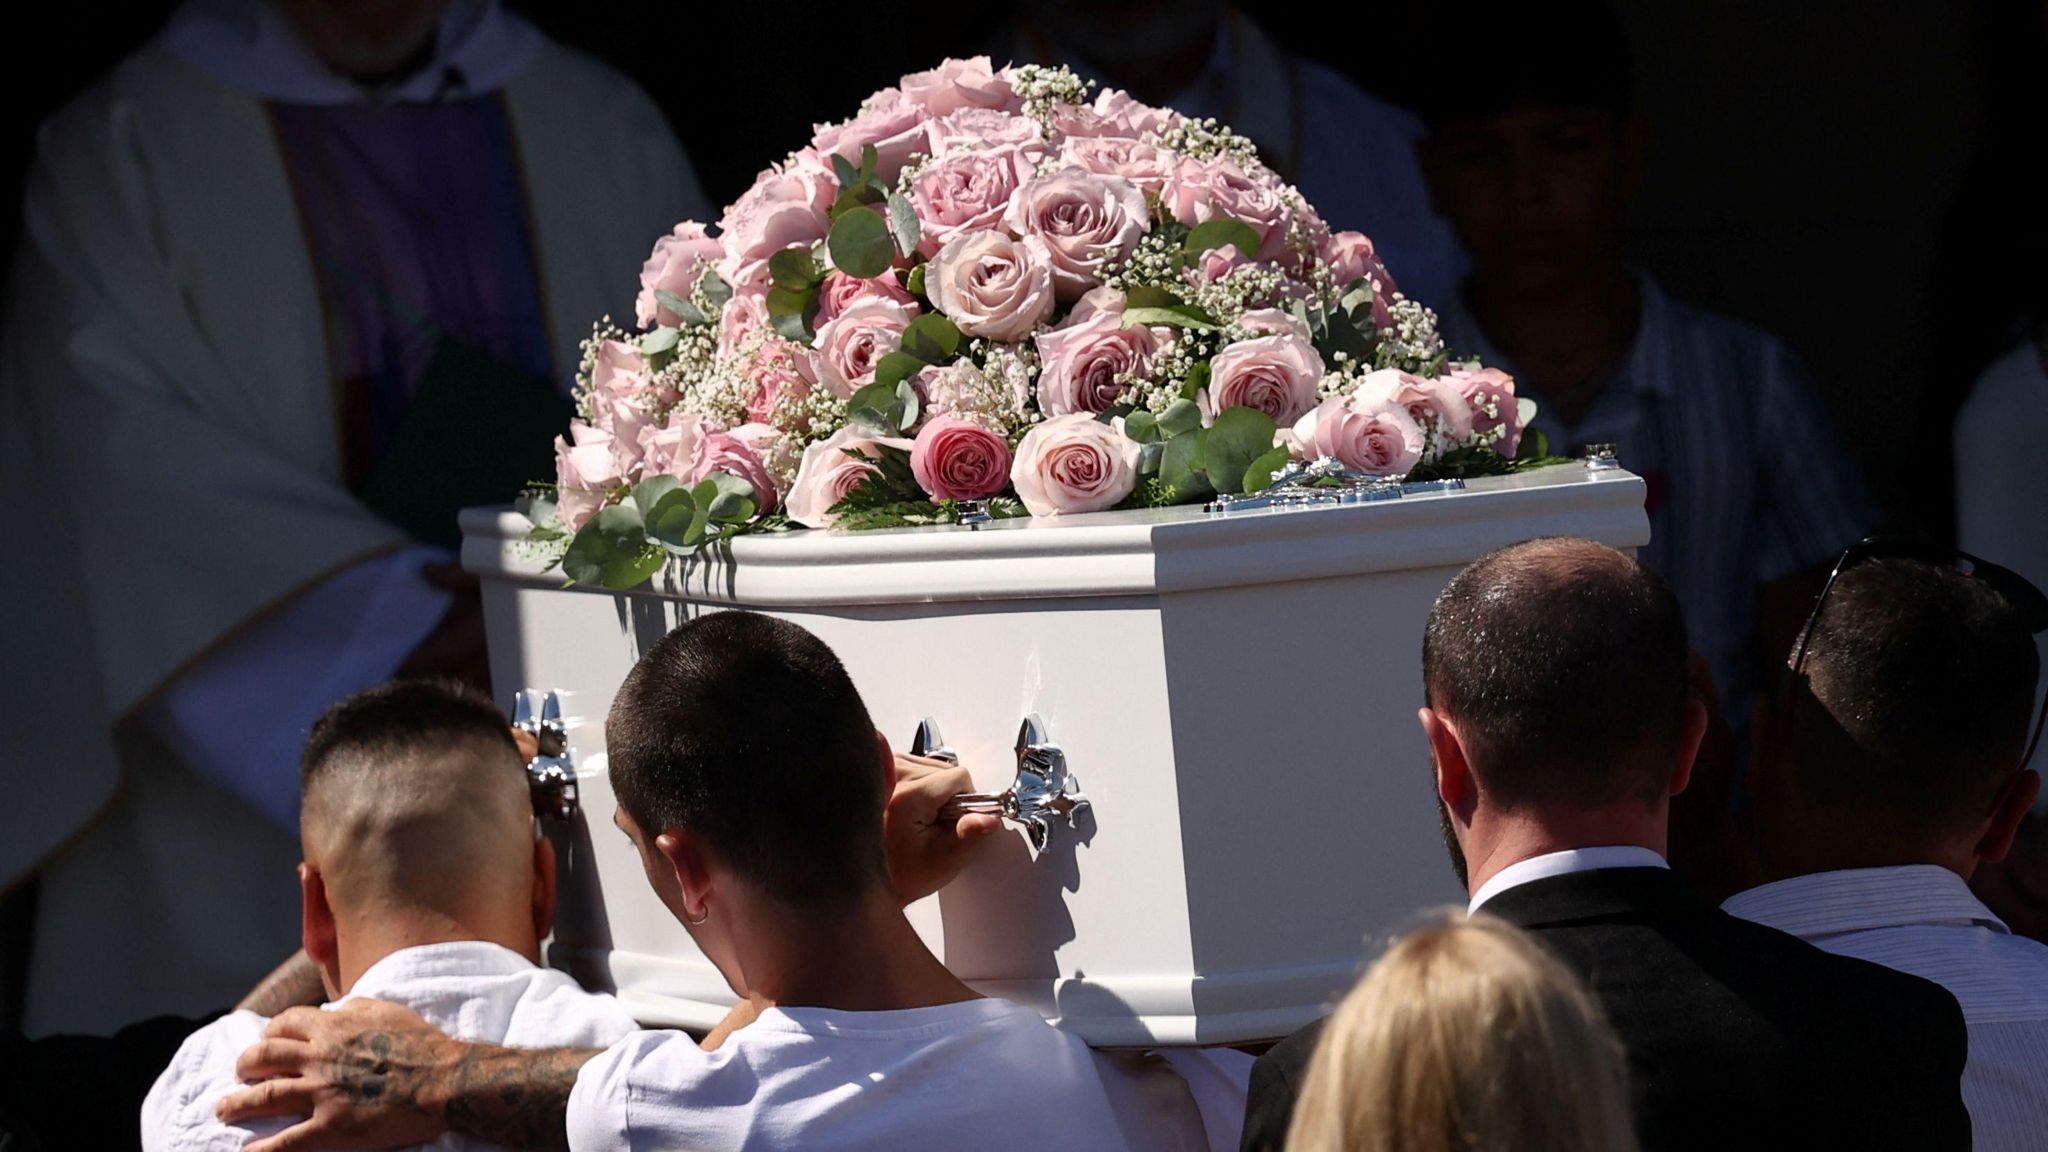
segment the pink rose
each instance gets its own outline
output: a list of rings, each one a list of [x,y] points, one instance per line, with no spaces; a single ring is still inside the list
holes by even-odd
[[[1417,377],[1395,369],[1382,369],[1366,375],[1357,387],[1360,395],[1374,402],[1382,401],[1404,408],[1415,421],[1425,427],[1435,425],[1451,445],[1462,443],[1471,437],[1473,429],[1473,411],[1455,383]]]
[[[770,336],[741,364],[741,374],[750,386],[744,403],[746,416],[751,423],[775,423],[777,405],[784,399],[797,400],[809,394],[817,373],[816,354],[780,337]]]
[[[1460,369],[1451,370],[1445,378],[1467,403],[1472,417],[1471,434],[1476,441],[1483,442],[1493,435],[1492,448],[1501,455],[1511,459],[1517,454],[1522,428],[1513,378],[1504,372],[1494,368]]]
[[[707,235],[705,225],[687,220],[675,226],[672,233],[659,239],[640,273],[641,290],[636,301],[637,323],[644,328],[657,323],[664,326],[679,326],[681,317],[657,302],[656,290],[666,290],[686,300],[690,298],[705,269],[719,267],[725,254],[722,240]]]
[[[956,153],[925,167],[912,181],[909,197],[920,223],[919,250],[929,257],[957,235],[997,228],[1015,193],[1033,174],[1034,168],[1022,151],[1010,145],[987,150]]]
[[[1170,109],[1145,104],[1123,89],[1104,88],[1098,91],[1090,107],[1103,124],[1113,127],[1119,135],[1131,137],[1155,135],[1171,128],[1185,120],[1180,114]]]
[[[1002,146],[1015,147],[1035,160],[1044,150],[1044,133],[1037,120],[987,108],[969,107],[929,123],[930,156],[943,156],[962,150],[985,150]]]
[[[701,437],[695,442],[684,483],[693,485],[720,471],[746,481],[753,487],[757,516],[773,512],[779,500],[776,489],[763,460],[746,441],[729,432],[712,432]]]
[[[690,477],[691,465],[699,443],[704,436],[714,430],[714,426],[700,416],[679,411],[670,414],[667,423],[659,427],[650,426],[641,430],[638,437],[642,460],[642,476],[673,475],[683,480]]]
[[[831,321],[821,326],[817,333],[817,362],[819,382],[835,395],[849,399],[858,389],[874,382],[875,369],[882,358],[900,347],[902,334],[913,318],[909,310],[893,300],[872,296],[852,302]]]
[[[1389,300],[1398,287],[1377,255],[1371,240],[1362,233],[1347,231],[1329,235],[1320,246],[1319,259],[1331,269],[1336,284],[1341,291],[1361,280],[1367,281],[1374,289],[1373,313],[1375,326],[1382,329],[1394,326]]]
[[[1262,172],[1258,177],[1248,173],[1233,160],[1222,158],[1206,162],[1183,158],[1175,169],[1162,198],[1162,204],[1177,221],[1190,228],[1213,218],[1229,218],[1249,225],[1262,240],[1255,258],[1270,261],[1283,255],[1288,240],[1289,208],[1277,180]]]
[[[1051,257],[1056,294],[1061,301],[1073,300],[1101,283],[1105,266],[1128,257],[1146,231],[1149,218],[1144,194],[1121,177],[1095,175],[1077,167],[1033,179],[1019,188],[1009,203],[1004,222],[1018,236],[1035,236],[1044,243]]]
[[[1018,445],[1009,476],[1020,500],[1035,517],[1098,511],[1112,507],[1127,497],[1136,485],[1141,448],[1122,434],[1121,430],[1082,412],[1049,418],[1029,430]]]
[[[914,318],[916,299],[900,285],[892,273],[869,279],[853,277],[835,270],[827,274],[820,288],[819,299],[820,305],[816,323],[822,326],[836,318],[851,304],[861,299],[876,298],[892,301],[911,310]]]
[[[989,56],[977,56],[965,60],[948,58],[938,68],[903,76],[900,87],[903,97],[933,117],[942,117],[968,107],[988,108],[1009,111],[1016,111],[1022,104],[1007,76],[993,70]]]
[[[591,374],[591,385],[594,391],[605,396],[638,400],[643,397],[651,381],[648,360],[635,344],[609,339],[601,342],[597,359]]]
[[[757,333],[772,330],[763,291],[749,291],[735,294],[726,304],[720,318],[719,354],[729,358],[739,354]]]
[[[1001,342],[1017,341],[1050,316],[1055,304],[1051,258],[1043,242],[1029,236],[1017,241],[997,232],[975,232],[951,240],[926,268],[925,290],[935,307],[949,317],[963,333]]]
[[[918,433],[911,452],[911,466],[918,485],[935,500],[984,500],[1001,492],[1007,485],[1011,454],[1004,437],[982,425],[956,417],[944,416],[929,421]]]
[[[772,485],[793,477],[800,463],[801,451],[793,438],[779,429],[763,423],[746,423],[730,429],[728,433],[751,451],[765,466]]]
[[[926,112],[894,89],[885,89],[865,105],[859,115],[840,124],[817,126],[812,147],[821,155],[838,154],[857,168],[861,163],[864,146],[871,145],[877,149],[877,176],[886,184],[893,185],[913,154],[931,154],[933,150],[929,138]]]
[[[848,424],[826,439],[813,443],[805,449],[795,478],[783,504],[791,520],[815,528],[828,527],[831,521],[830,509],[879,468],[874,460],[879,459],[883,445],[907,447],[903,442],[877,439]],[[861,459],[846,454],[849,449],[869,458]]]
[[[1311,342],[1291,330],[1277,335],[1258,336],[1229,344],[1213,357],[1207,395],[1212,409],[1219,413],[1233,407],[1252,407],[1269,415],[1280,427],[1291,425],[1316,406],[1316,394],[1325,366]]]
[[[1115,176],[1128,181],[1153,198],[1161,195],[1173,171],[1174,155],[1142,141],[1117,137],[1079,138],[1070,136],[1063,143],[1061,153],[1062,162],[1100,175]]]
[[[765,292],[769,284],[768,262],[775,253],[789,247],[807,247],[825,238],[829,227],[828,208],[836,189],[836,178],[815,155],[764,171],[753,186],[726,210],[720,225],[725,254],[718,271],[736,292]]]
[[[954,416],[995,428],[1002,427],[1006,419],[1024,411],[1029,399],[1028,394],[1014,394],[1007,381],[992,378],[970,360],[963,358],[947,365],[925,367],[914,380],[923,402],[925,418],[931,421],[943,416]]]
[[[1356,394],[1329,398],[1295,422],[1290,434],[1297,452],[1308,458],[1331,456],[1350,469],[1377,476],[1403,476],[1421,460],[1425,439],[1423,429],[1398,405],[1370,401]]]
[[[1088,293],[1061,326],[1033,337],[1041,359],[1038,387],[1038,405],[1047,415],[1096,414],[1115,406],[1129,390],[1132,380],[1150,377],[1154,358],[1164,341],[1152,327],[1123,328],[1124,300],[1115,290],[1104,288]]]
[[[605,505],[609,490],[623,484],[624,476],[615,468],[610,436],[581,422],[572,422],[570,432],[571,440],[558,436],[555,441],[557,476],[557,515],[570,531],[578,530]]]

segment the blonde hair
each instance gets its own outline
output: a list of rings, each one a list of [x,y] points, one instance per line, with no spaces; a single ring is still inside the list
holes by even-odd
[[[1504,922],[1482,915],[1467,919],[1460,910],[1403,938],[1376,962],[1328,1021],[1309,1068],[1288,1136],[1288,1152],[1635,1152],[1622,1049],[1598,1006],[1571,972],[1527,935]]]

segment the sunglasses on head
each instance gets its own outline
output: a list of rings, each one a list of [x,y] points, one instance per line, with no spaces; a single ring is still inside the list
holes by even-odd
[[[2021,623],[2033,636],[2048,632],[2048,595],[2019,573],[1960,550],[1897,537],[1870,536],[1851,546],[1839,555],[1799,635],[1785,684],[1788,695],[1800,677],[1810,638],[1831,592],[1843,573],[1865,561],[1891,559],[1908,560],[1945,568],[1983,582],[2017,613]],[[2029,764],[2041,739],[2044,722],[2048,722],[2048,700],[2044,700],[2019,767]]]

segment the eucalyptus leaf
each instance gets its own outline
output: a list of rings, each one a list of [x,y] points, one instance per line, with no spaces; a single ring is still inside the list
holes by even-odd
[[[1165,446],[1163,441],[1154,440],[1140,445],[1139,475],[1144,476],[1155,475],[1159,472],[1163,458]]]
[[[1125,415],[1124,432],[1127,437],[1140,444],[1147,444],[1159,441],[1160,435],[1157,415],[1145,409],[1137,409]]]
[[[1203,432],[1199,429],[1170,438],[1164,446],[1158,477],[1168,492],[1171,503],[1189,502],[1209,493],[1209,486],[1203,473]]]
[[[906,259],[915,255],[921,234],[920,226],[914,207],[907,198],[898,193],[890,192],[886,199],[890,228],[898,250]]]
[[[722,311],[733,295],[731,288],[715,270],[705,267],[699,279],[697,290],[715,309]]]
[[[786,314],[772,316],[771,325],[778,335],[797,343],[808,346],[815,336],[803,314],[793,315]]]
[[[1262,242],[1259,234],[1247,223],[1226,217],[1218,217],[1203,222],[1192,229],[1183,244],[1183,252],[1190,257],[1196,257],[1210,250],[1228,245],[1236,247],[1247,260],[1255,259]]]
[[[822,275],[810,250],[802,246],[778,250],[769,259],[769,269],[773,285],[801,292],[810,289],[822,280]]]
[[[916,423],[921,413],[921,399],[912,382],[908,379],[896,383],[895,390],[900,410],[897,429],[907,434]]]
[[[875,184],[860,184],[847,189],[837,196],[830,207],[828,214],[831,219],[835,220],[847,213],[886,205],[887,193]]]
[[[901,341],[901,350],[926,364],[939,365],[950,361],[958,352],[962,339],[961,333],[951,320],[938,313],[927,313],[914,319],[904,331]]]
[[[1180,398],[1193,402],[1206,388],[1213,372],[1208,361],[1197,362],[1191,369],[1180,393]]]
[[[860,177],[854,164],[849,161],[841,154],[834,153],[829,156],[830,163],[838,183],[842,189],[849,188],[860,182]]]
[[[844,213],[833,224],[826,242],[835,266],[847,275],[870,280],[887,272],[892,268],[895,256],[894,242],[887,225],[879,214],[865,209]]]
[[[1157,425],[1160,432],[1169,439],[1195,431],[1201,427],[1201,416],[1199,407],[1193,400],[1176,399],[1157,418]]]
[[[663,497],[678,487],[681,481],[674,475],[657,474],[643,479],[632,491],[633,502],[648,523],[652,523],[655,510]]]
[[[701,324],[706,322],[706,318],[689,300],[671,291],[664,289],[657,289],[654,294],[657,303],[679,318],[683,324]]]
[[[643,583],[660,568],[663,558],[661,550],[650,545],[640,511],[630,503],[604,508],[577,532],[562,560],[563,572],[571,582],[615,589],[631,588]]]
[[[914,296],[925,297],[926,265],[921,262],[909,270],[904,282],[905,290]]]
[[[914,411],[910,413],[910,420],[905,420],[906,410],[902,393],[908,392],[914,405],[915,391],[906,380],[892,384],[875,383],[857,390],[848,402],[848,417],[850,422],[857,423],[880,435],[894,437],[914,419]]]
[[[646,535],[672,551],[688,551],[683,542],[689,525],[695,514],[695,502],[689,490],[678,485],[663,495],[646,518]]]
[[[877,363],[875,381],[879,385],[887,385],[892,388],[898,383],[913,378],[927,366],[926,362],[906,352],[896,351],[887,354]]]
[[[858,173],[858,179],[865,181],[872,181],[876,179],[879,163],[879,157],[878,150],[873,143],[865,143],[862,147],[860,167]]]
[[[1262,491],[1271,485],[1273,473],[1285,467],[1290,459],[1290,452],[1284,447],[1276,447],[1258,458],[1247,468],[1243,480],[1242,491],[1248,494]]]
[[[1219,493],[1232,494],[1242,490],[1245,477],[1253,462],[1272,450],[1276,426],[1271,417],[1258,409],[1239,406],[1219,412],[1207,433],[1203,449],[1204,469],[1213,488]]]

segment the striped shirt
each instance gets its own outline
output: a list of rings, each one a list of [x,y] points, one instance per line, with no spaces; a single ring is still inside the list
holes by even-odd
[[[1873,528],[1877,517],[1857,472],[1835,439],[1826,413],[1791,351],[1775,337],[1739,321],[1672,301],[1648,275],[1638,275],[1641,317],[1627,357],[1578,424],[1567,426],[1545,407],[1541,393],[1518,379],[1517,393],[1538,402],[1535,426],[1559,455],[1596,442],[1616,444],[1622,465],[1645,478],[1652,537],[1638,555],[1670,583],[1682,607],[1692,643],[1711,663],[1728,717],[1741,727],[1759,689],[1755,634],[1758,596],[1764,584],[1826,563]],[[1513,374],[1515,368],[1485,337],[1459,299],[1441,317],[1445,341],[1458,355],[1474,355]]]
[[[2026,1152],[2048,1146],[2048,946],[2015,935],[1975,897],[1957,874],[1929,864],[1823,872],[1767,884],[1732,897],[1723,906],[1728,913],[1793,934],[1827,951],[1871,961],[1930,980],[1946,988],[1961,1005],[1970,1042],[1961,1091],[1971,1115],[1976,1152]]]

